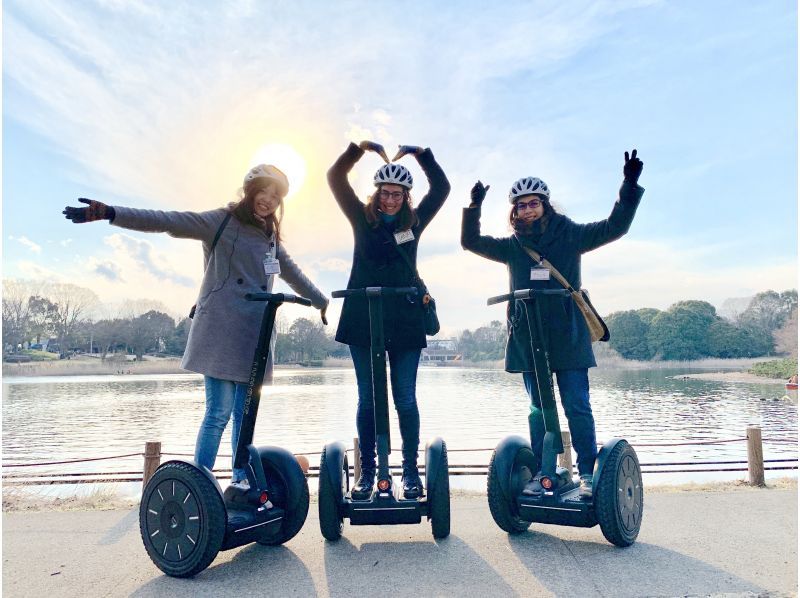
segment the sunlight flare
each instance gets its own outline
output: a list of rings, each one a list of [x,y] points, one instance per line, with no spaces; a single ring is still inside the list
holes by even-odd
[[[260,164],[271,164],[275,166],[285,173],[289,180],[289,190],[286,199],[291,198],[302,186],[306,177],[307,170],[305,159],[290,145],[279,143],[270,143],[260,147],[253,156],[250,161],[250,167]]]

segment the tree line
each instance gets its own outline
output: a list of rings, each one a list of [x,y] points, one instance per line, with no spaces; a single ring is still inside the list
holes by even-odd
[[[788,290],[780,293],[770,290],[755,295],[745,310],[731,319],[725,319],[718,315],[714,306],[705,301],[693,300],[677,302],[664,311],[648,308],[611,313],[605,320],[611,334],[609,345],[624,358],[636,360],[691,360],[710,357],[723,358],[752,357],[797,353],[797,290]]]
[[[145,300],[129,301],[113,309],[103,305],[92,291],[72,284],[3,280],[2,340],[5,354],[48,344],[48,350],[67,355],[75,351],[97,353],[103,360],[110,354],[131,354],[141,358],[146,353],[180,356],[185,350],[190,324],[189,318],[175,320],[159,302]],[[651,308],[615,312],[604,318],[611,332],[609,346],[627,360],[692,360],[706,357],[733,358],[797,353],[797,290],[779,292],[769,290],[755,295],[745,310],[729,319],[721,317],[710,303],[697,300],[679,301],[663,311]],[[348,347],[335,341],[332,332],[315,319],[299,318],[290,324],[279,316],[276,326],[275,360],[279,363],[318,361],[328,357],[348,358]],[[505,324],[496,320],[476,329],[460,331],[451,342],[465,361],[495,361],[503,358],[507,336]]]

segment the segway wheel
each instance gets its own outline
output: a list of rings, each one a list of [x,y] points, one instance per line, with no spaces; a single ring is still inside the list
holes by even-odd
[[[220,493],[211,481],[195,467],[187,463],[177,462],[167,462],[158,469],[145,487],[140,506],[140,533],[147,552],[154,564],[167,575],[175,577],[191,577],[203,570],[214,560],[223,543],[226,521],[226,510]]]
[[[274,465],[262,459],[268,487],[270,491],[270,499],[275,505],[284,509],[284,519],[279,533],[271,535],[265,534],[256,541],[262,545],[274,546],[284,544],[297,535],[303,526],[307,517],[310,503],[310,495],[307,481],[298,463],[294,460],[288,463],[288,467],[297,468],[301,473],[303,480],[300,495],[294,504],[289,504],[288,492],[284,478]]]
[[[604,464],[597,486],[594,490],[594,500],[597,519],[603,534],[608,541],[620,547],[625,547],[633,544],[639,533],[643,510],[643,487],[640,467],[636,453],[626,441],[622,440],[615,445]]]
[[[494,451],[491,458],[488,469],[487,484],[487,492],[490,511],[494,520],[499,527],[510,534],[518,534],[527,530],[532,523],[521,519],[513,501],[507,499],[503,492],[495,463],[495,459],[498,451]],[[522,467],[515,460],[514,468]],[[529,450],[531,458],[534,456]]]
[[[450,533],[450,524],[451,520],[450,509],[449,480],[449,469],[446,442],[442,441],[442,449],[439,467],[436,476],[434,487],[429,489],[429,494],[428,499],[433,537],[437,539],[446,538]]]
[[[318,500],[318,506],[320,529],[324,538],[330,541],[338,541],[342,535],[344,520],[339,511],[339,497],[346,493],[345,486],[349,473],[346,455],[339,465],[338,472],[339,479],[333,481],[328,473],[327,454],[323,448],[320,465]],[[340,488],[339,492],[335,491],[337,483]]]

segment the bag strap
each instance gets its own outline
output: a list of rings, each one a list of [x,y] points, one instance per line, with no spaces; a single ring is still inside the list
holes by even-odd
[[[570,284],[551,263],[534,250],[523,245],[520,241],[516,234],[513,237],[522,250],[526,252],[534,261],[548,269],[560,284],[572,293],[576,291]]]
[[[397,243],[395,237],[389,233],[386,229],[379,225],[380,232],[387,238],[388,238],[410,270],[421,287],[422,295],[427,294],[427,289],[420,277],[417,270],[407,255],[400,247]]]
[[[231,218],[232,214],[229,211],[223,220],[217,230],[210,249],[209,254],[209,259],[213,252],[218,242],[220,237]]]

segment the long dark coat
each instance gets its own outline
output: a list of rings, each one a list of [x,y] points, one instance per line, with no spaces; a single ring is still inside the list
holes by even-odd
[[[354,248],[351,274],[347,285],[348,289],[372,286],[405,287],[417,286],[416,279],[394,244],[394,228],[382,231],[383,225],[374,228],[366,219],[365,206],[358,198],[347,180],[347,174],[365,152],[352,143],[328,171],[328,182],[336,200],[352,226],[354,238]],[[383,316],[386,350],[401,350],[427,347],[422,306],[419,298],[393,296],[383,299]],[[418,223],[411,229],[415,238],[400,245],[415,267],[419,240],[423,231],[441,207],[449,194],[450,184],[429,148],[416,157],[429,182],[429,191],[419,203],[417,209]],[[335,339],[341,343],[366,347],[370,345],[368,308],[366,297],[352,296],[345,299]]]
[[[581,255],[619,238],[628,232],[644,190],[641,186],[624,181],[610,216],[606,220],[587,224],[578,224],[563,215],[553,214],[539,240],[534,244],[530,238],[519,237],[521,243],[533,249],[550,262],[576,290],[581,288]],[[540,301],[541,316],[552,370],[588,368],[596,365],[588,329],[582,314],[570,297],[544,296]],[[564,288],[552,277],[547,281],[532,281],[530,274],[535,262],[520,246],[515,237],[497,238],[480,235],[480,207],[468,207],[463,210],[461,243],[463,248],[494,261],[505,263],[509,271],[510,291],[528,288]],[[509,335],[506,350],[505,369],[510,372],[534,371],[528,327],[524,307],[521,301],[512,302],[507,307],[507,326]]]

